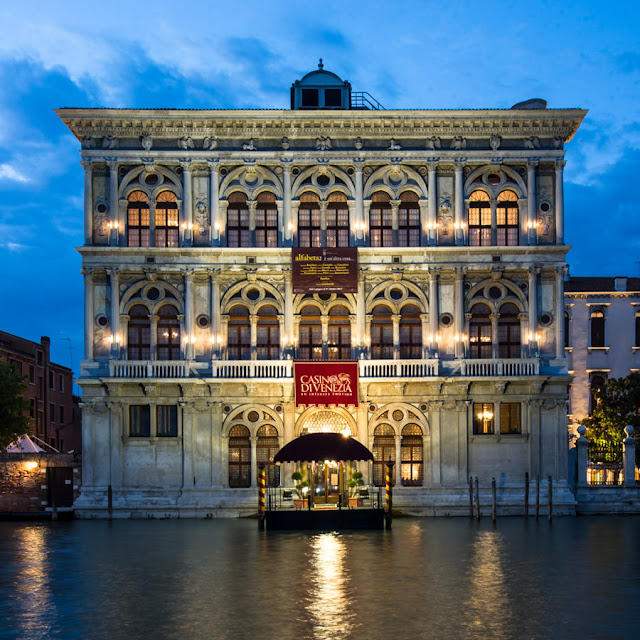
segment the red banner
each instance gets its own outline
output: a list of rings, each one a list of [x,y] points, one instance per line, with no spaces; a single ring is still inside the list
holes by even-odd
[[[306,361],[302,362],[294,362],[294,370],[296,405],[351,405],[358,406],[358,363],[351,361]]]
[[[358,277],[358,261],[357,248],[292,248],[292,279],[293,293],[357,293]]]

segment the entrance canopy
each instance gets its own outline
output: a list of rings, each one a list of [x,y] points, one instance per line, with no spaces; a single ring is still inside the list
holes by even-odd
[[[363,445],[354,439],[337,433],[314,433],[298,437],[283,447],[275,456],[275,462],[322,462],[326,460],[335,461],[373,460],[373,454]]]

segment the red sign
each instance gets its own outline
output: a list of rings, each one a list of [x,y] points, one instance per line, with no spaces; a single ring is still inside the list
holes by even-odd
[[[292,279],[293,293],[357,293],[358,260],[357,253],[357,248],[292,248]]]
[[[306,361],[302,362],[294,362],[294,370],[296,405],[351,405],[358,406],[358,363],[353,361],[346,362],[318,361]]]

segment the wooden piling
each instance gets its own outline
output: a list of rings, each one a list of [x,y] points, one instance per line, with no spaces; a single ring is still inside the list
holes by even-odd
[[[495,478],[492,478],[492,522],[494,523],[496,522],[497,508],[497,501],[496,482]]]
[[[548,519],[551,523],[552,520],[553,506],[553,484],[552,477],[550,474],[548,477]]]
[[[113,515],[113,496],[112,485],[110,484],[109,483],[107,492],[108,506],[107,504],[108,510],[108,519],[111,520]]]
[[[473,480],[471,476],[469,478],[469,516],[472,520],[473,518]]]
[[[535,517],[537,521],[539,517],[540,497],[540,479],[538,475],[536,477],[536,496]]]
[[[475,482],[475,489],[476,511],[476,518],[479,520],[481,516],[480,509],[479,489],[479,485],[478,478],[476,475]]]
[[[529,473],[525,471],[525,484],[524,507],[524,513],[525,517],[528,517],[529,505]]]

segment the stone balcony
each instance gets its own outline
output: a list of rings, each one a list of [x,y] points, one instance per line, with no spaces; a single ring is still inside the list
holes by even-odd
[[[293,378],[293,360],[214,360],[210,362],[170,361],[144,361],[110,360],[109,365],[109,377],[117,379],[177,379],[193,377],[217,380],[250,380],[266,382]],[[359,360],[359,380],[368,381],[391,379],[422,379],[442,376],[479,377],[527,377],[540,375],[540,360],[536,358],[504,359],[474,359],[442,360],[434,359],[394,360]]]

